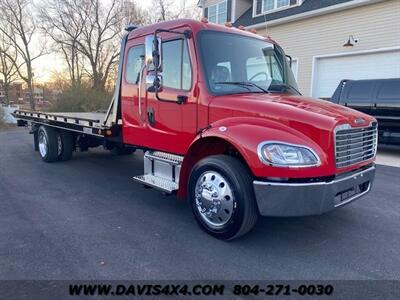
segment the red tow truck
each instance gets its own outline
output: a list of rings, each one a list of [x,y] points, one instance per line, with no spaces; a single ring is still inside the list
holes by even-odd
[[[35,148],[45,162],[69,161],[74,150],[84,151],[89,148],[101,146],[121,154],[131,153],[142,148],[144,155],[144,175],[134,177],[135,182],[169,193],[176,193],[178,198],[187,200],[200,227],[216,238],[228,240],[244,235],[256,224],[258,216],[301,216],[322,214],[349,203],[370,192],[375,173],[374,163],[377,147],[377,123],[374,118],[346,107],[302,96],[299,91],[290,66],[291,60],[275,41],[244,30],[192,20],[175,20],[139,28],[129,25],[122,39],[118,76],[115,93],[107,114],[73,113],[50,113],[18,110],[14,114],[20,126],[31,126]]]

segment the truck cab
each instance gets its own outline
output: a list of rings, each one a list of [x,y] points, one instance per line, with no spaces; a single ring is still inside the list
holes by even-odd
[[[187,200],[198,224],[208,233],[220,239],[234,239],[248,232],[256,223],[258,216],[301,216],[322,214],[347,204],[367,194],[371,189],[375,172],[374,162],[377,148],[377,121],[370,116],[343,106],[302,96],[291,71],[291,59],[275,41],[241,29],[191,20],[176,20],[138,28],[131,28],[123,39],[116,92],[104,124],[118,130],[105,131],[115,133],[124,147],[144,149],[144,174],[133,178],[136,182],[159,189],[165,193],[176,193],[179,198]],[[105,141],[113,141],[114,137],[105,136]]]

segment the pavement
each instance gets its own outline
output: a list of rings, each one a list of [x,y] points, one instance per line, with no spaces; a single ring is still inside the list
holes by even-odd
[[[400,279],[400,168],[378,165],[376,180],[372,192],[365,197],[345,207],[321,216],[294,218],[261,218],[254,230],[242,238],[231,242],[219,241],[202,232],[195,222],[186,203],[173,196],[165,197],[155,190],[146,189],[134,183],[130,178],[142,172],[141,152],[130,156],[118,157],[100,149],[84,153],[77,153],[71,161],[53,164],[44,164],[33,150],[32,137],[26,129],[13,129],[0,131],[0,280],[9,279],[85,279],[170,280],[191,279],[195,280],[228,279],[240,280],[297,279],[303,280],[316,279]],[[395,165],[400,161],[400,155],[391,152],[394,156]]]
[[[378,147],[378,150],[377,163],[383,165],[398,167],[400,167],[400,146],[382,145]]]

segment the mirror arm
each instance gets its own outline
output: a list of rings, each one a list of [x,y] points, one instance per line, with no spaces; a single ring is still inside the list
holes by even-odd
[[[193,35],[191,30],[189,30],[189,29],[182,32],[178,31],[163,29],[157,29],[155,32],[155,37],[157,37],[157,34],[163,32],[170,33],[179,34],[183,35],[186,39],[191,39]]]
[[[183,35],[186,39],[191,39],[193,35],[191,30],[186,30],[182,32],[164,29],[156,29],[154,33],[154,41],[157,41],[158,44],[158,33],[164,32],[169,33],[179,34]],[[155,86],[155,95],[157,100],[163,102],[173,102],[170,100],[164,99],[159,96],[159,86]],[[176,102],[178,104],[182,104],[186,102],[187,100],[187,96],[178,96]],[[158,75],[158,69],[156,66],[155,71],[155,77],[157,81]],[[159,47],[156,48],[159,49]]]
[[[140,73],[138,95],[138,104],[139,116],[142,122],[142,106],[141,108],[142,100],[142,93],[143,75],[144,71],[146,67],[146,64],[144,62],[144,58],[142,58],[143,60],[143,66],[141,68]]]

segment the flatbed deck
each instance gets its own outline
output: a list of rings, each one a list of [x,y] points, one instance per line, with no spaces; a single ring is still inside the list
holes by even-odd
[[[59,112],[46,112],[23,110],[16,110],[13,114],[14,117],[25,122],[31,122],[68,130],[97,136],[105,136],[106,132],[110,127],[103,124],[106,117],[106,113],[99,113],[95,112],[91,113]]]

